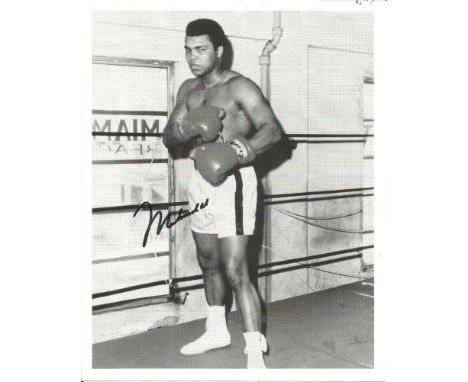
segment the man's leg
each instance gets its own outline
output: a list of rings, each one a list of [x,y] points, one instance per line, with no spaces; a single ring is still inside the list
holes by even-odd
[[[249,236],[231,236],[220,239],[221,245],[222,260],[224,267],[227,280],[233,290],[236,300],[236,305],[242,317],[246,347],[245,351],[248,357],[248,368],[265,368],[263,357],[263,353],[267,350],[267,346],[265,338],[261,333],[261,315],[260,298],[256,290],[249,277],[247,257],[247,247]]]
[[[219,244],[219,240],[217,234],[205,234],[192,231],[197,251],[197,259],[203,274],[205,294],[207,302],[209,306],[219,306],[224,305],[225,295],[225,281],[222,268],[221,257],[221,250]]]
[[[231,342],[230,335],[227,328],[224,303],[225,291],[225,284],[222,270],[221,253],[217,235],[211,234],[203,234],[192,231],[197,250],[197,256],[199,264],[202,270],[205,286],[205,294],[208,305],[208,314],[205,331],[201,337],[194,341],[182,347],[180,351],[184,355],[190,355],[201,354],[214,349],[228,346]]]
[[[226,278],[229,284],[232,288],[236,299],[236,305],[241,315],[243,323],[244,331],[249,332],[255,331],[259,332],[261,329],[261,319],[260,300],[257,292],[250,280],[248,271],[247,252],[247,247],[249,236],[232,236],[220,239],[221,245],[222,257]]]

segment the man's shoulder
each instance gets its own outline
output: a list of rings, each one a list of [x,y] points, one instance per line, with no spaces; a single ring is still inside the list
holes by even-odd
[[[180,86],[180,90],[186,92],[187,92],[195,88],[200,82],[201,81],[197,78],[188,78],[190,79],[186,79]]]
[[[226,85],[236,92],[242,92],[247,91],[245,92],[259,91],[259,87],[258,86],[254,81],[247,77],[242,75],[242,74],[234,72],[235,74],[230,78],[226,81]]]

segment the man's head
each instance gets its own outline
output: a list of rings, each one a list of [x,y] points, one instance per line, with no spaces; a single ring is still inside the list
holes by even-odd
[[[191,22],[187,25],[186,30],[185,48],[187,61],[193,74],[197,76],[201,76],[222,65],[224,46],[226,43],[226,37],[222,28],[217,22],[209,19],[199,19]]]

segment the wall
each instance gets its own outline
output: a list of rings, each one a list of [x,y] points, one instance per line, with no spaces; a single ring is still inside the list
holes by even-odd
[[[338,131],[343,134],[360,130],[359,86],[355,82],[357,73],[372,72],[372,14],[364,12],[342,13],[321,12],[312,13],[282,12],[283,37],[277,49],[272,53],[271,76],[271,104],[287,134]],[[233,68],[259,83],[260,73],[258,58],[267,40],[271,38],[273,16],[271,12],[95,12],[93,16],[93,54],[97,55],[166,60],[175,62],[174,82],[176,91],[182,81],[191,76],[184,59],[183,43],[185,26],[188,21],[201,17],[215,18],[224,28],[232,43],[235,52]],[[348,188],[357,184],[362,188],[362,145],[355,144],[343,145],[298,144],[290,159],[270,173],[271,194],[296,193]],[[361,235],[330,233],[297,221],[286,215],[279,208],[304,216],[335,215],[360,207],[362,198],[306,203],[288,203],[275,205],[271,212],[271,237],[266,254],[268,262],[311,255],[360,245]],[[301,269],[266,277],[261,280],[262,295],[266,301],[273,301],[327,288],[354,281],[354,279],[313,270]],[[175,256],[175,277],[201,274],[196,262],[193,242],[187,225],[179,224],[177,231],[178,240]],[[206,306],[202,290],[189,291],[181,321],[205,316]],[[175,165],[178,184],[177,200],[186,200],[185,187],[188,182],[191,165],[187,160],[177,160]],[[356,275],[360,269],[360,259],[326,265],[323,270]],[[360,214],[338,224],[349,229],[360,229],[362,224]],[[322,94],[334,87],[339,90],[341,85],[348,85],[346,92],[323,99]],[[338,56],[339,67],[330,67]],[[319,107],[324,107],[327,113],[317,112]],[[331,108],[338,101],[341,106]],[[354,54],[349,51],[365,52]]]
[[[272,54],[271,103],[287,134],[339,134],[364,133],[362,123],[362,80],[364,75],[372,75],[373,65],[372,13],[341,13],[333,12],[297,13],[284,12],[282,17],[283,36],[277,50]],[[270,173],[272,194],[314,192],[362,187],[363,144],[358,143],[330,144],[299,144],[291,159]],[[288,203],[272,206],[271,250],[267,254],[267,262],[275,262],[289,258],[309,256],[361,246],[362,234],[331,231],[305,224],[286,215],[277,208],[304,216],[321,217],[337,216],[362,209],[363,198],[347,198],[300,203]],[[360,276],[361,260],[356,259],[319,267],[327,272],[310,269],[301,269],[271,276],[267,286],[266,300],[273,301],[349,283],[357,280],[348,276]],[[310,223],[358,232],[362,231],[362,214],[357,214],[351,217],[327,221],[315,220]],[[350,256],[356,253],[328,257],[329,260]],[[326,272],[347,274],[342,276]],[[310,195],[315,198],[325,195]]]

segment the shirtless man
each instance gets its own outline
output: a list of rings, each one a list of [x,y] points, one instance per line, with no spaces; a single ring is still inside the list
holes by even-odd
[[[226,37],[221,26],[213,20],[199,19],[187,24],[185,43],[186,60],[195,78],[186,80],[178,91],[176,105],[163,132],[163,142],[168,147],[192,140],[196,146],[190,154],[195,166],[188,192],[190,210],[209,199],[208,205],[190,216],[190,224],[197,251],[197,258],[203,273],[206,300],[209,306],[205,332],[200,338],[182,347],[181,353],[185,355],[201,354],[207,351],[230,345],[231,341],[225,319],[225,279],[232,288],[243,323],[248,368],[265,368],[263,354],[267,349],[266,339],[261,332],[261,312],[259,295],[250,280],[247,265],[247,246],[249,238],[254,232],[257,197],[257,179],[252,163],[256,156],[265,152],[282,138],[280,125],[258,86],[251,80],[225,67],[223,59],[226,43]]]

